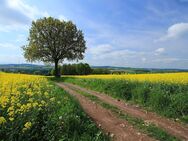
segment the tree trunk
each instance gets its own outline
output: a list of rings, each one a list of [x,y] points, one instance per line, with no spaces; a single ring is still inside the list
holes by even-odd
[[[58,60],[55,60],[55,77],[58,77],[59,79],[60,75],[60,74],[58,66]]]

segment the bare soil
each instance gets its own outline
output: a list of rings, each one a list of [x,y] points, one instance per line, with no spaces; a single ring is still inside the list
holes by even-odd
[[[80,104],[84,110],[97,124],[104,132],[108,134],[116,141],[153,141],[155,140],[145,134],[141,133],[136,129],[135,129],[126,121],[118,118],[114,115],[113,115],[111,111],[104,108],[94,102],[91,101],[87,98],[81,95],[75,91],[71,89],[70,89],[68,85],[63,83],[57,83],[57,85],[64,89],[66,91],[70,94],[77,98]]]
[[[111,97],[106,94],[97,92],[95,91],[84,88],[77,85],[72,84],[68,83],[63,83],[63,85],[65,85],[69,87],[69,88],[76,89],[81,91],[86,92],[92,95],[96,96],[101,100],[105,102],[115,106],[124,112],[132,116],[137,117],[142,119],[146,122],[148,123],[152,123],[163,129],[170,134],[171,134],[183,140],[184,140],[188,141],[188,125],[185,125],[174,121],[160,116],[155,113],[144,110],[142,108],[131,104],[125,103],[125,101],[118,100]]]

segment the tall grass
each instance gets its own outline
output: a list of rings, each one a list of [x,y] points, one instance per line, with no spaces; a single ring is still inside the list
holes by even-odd
[[[188,123],[188,86],[187,84],[183,84],[158,82],[150,82],[146,81],[142,82],[126,80],[110,79],[93,79],[75,78],[67,77],[63,79],[63,81],[69,82],[92,89],[98,91],[103,92],[113,97],[136,103],[147,108],[148,109],[156,112],[167,117],[182,121]]]

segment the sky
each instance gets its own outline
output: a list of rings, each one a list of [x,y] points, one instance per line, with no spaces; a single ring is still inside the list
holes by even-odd
[[[171,68],[188,69],[188,0],[0,0],[0,64],[8,64],[13,63],[18,64],[23,63],[27,63],[23,56],[23,51],[20,46],[26,45],[29,34],[29,30],[32,21],[40,18],[52,16],[61,20],[69,21],[70,20],[77,25],[78,28],[83,31],[86,42],[87,49],[85,54],[85,58],[80,62],[86,62],[93,66],[118,66],[127,67],[150,68]],[[34,62],[40,64],[40,62]]]

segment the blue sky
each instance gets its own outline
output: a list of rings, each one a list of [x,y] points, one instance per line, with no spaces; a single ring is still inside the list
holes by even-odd
[[[184,68],[188,69],[188,0],[73,0],[4,0],[0,0],[0,64],[15,63],[26,63],[21,46],[27,44],[28,32],[31,25],[31,21],[46,16],[52,16],[60,19],[61,20],[72,20],[84,33],[87,44],[87,48],[84,60],[81,62],[86,62],[92,65],[108,65],[115,66],[136,67],[159,68]]]

